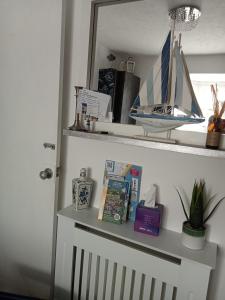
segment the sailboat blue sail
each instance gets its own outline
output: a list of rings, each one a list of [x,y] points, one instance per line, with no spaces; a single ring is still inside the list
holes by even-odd
[[[162,49],[161,58],[161,102],[163,103],[167,103],[168,93],[169,70],[170,56],[171,36],[171,30],[168,35],[165,43]]]
[[[169,32],[160,55],[156,61],[153,68],[153,80],[146,80],[142,86],[138,96],[135,100],[130,113],[130,117],[141,123],[146,132],[161,132],[176,128],[185,124],[196,124],[204,121],[204,119],[199,105],[196,98],[191,82],[188,69],[183,52],[177,41],[173,41],[171,32]]]

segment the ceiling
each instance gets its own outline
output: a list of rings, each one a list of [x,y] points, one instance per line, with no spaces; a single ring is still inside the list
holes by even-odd
[[[169,30],[169,25],[168,10],[175,7],[180,6],[184,4],[195,5],[199,7],[202,13],[198,24],[195,30],[183,32],[182,37],[182,44],[185,54],[218,54],[225,53],[225,0],[198,0],[194,1],[172,0],[146,0],[135,2],[99,7],[97,35],[97,40],[112,50],[132,54],[151,55],[155,55],[159,53],[165,40],[167,34]]]

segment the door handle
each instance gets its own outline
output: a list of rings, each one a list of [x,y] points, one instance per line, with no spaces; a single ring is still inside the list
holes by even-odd
[[[53,171],[49,168],[44,169],[46,170],[41,171],[39,175],[42,180],[48,179],[52,178],[53,174]]]

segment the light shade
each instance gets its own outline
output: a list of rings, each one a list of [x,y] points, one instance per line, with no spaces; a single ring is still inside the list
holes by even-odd
[[[186,31],[191,30],[196,27],[197,23],[198,25],[199,18],[201,15],[199,8],[192,6],[183,6],[175,8],[169,10],[169,16],[172,24],[173,23],[175,22],[175,30],[178,31]]]

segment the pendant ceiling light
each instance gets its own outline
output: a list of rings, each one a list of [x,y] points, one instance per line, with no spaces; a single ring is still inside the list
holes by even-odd
[[[175,28],[173,28],[177,31],[188,31],[194,29],[198,23],[199,19],[201,15],[201,10],[200,12],[199,8],[192,6],[183,6],[175,8],[169,10],[169,17],[171,21],[171,23],[175,25]]]

